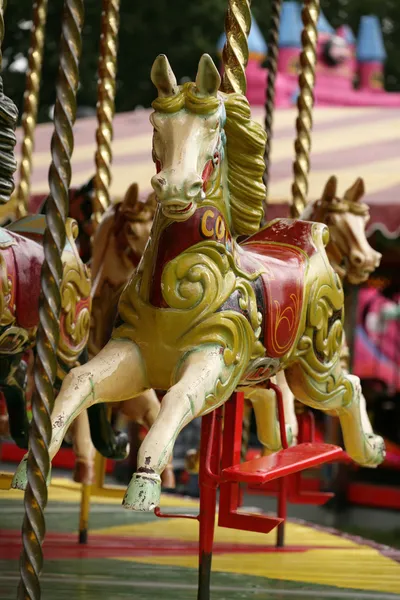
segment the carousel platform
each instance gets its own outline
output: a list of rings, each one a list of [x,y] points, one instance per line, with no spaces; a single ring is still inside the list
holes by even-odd
[[[64,487],[66,481],[55,479],[49,491],[49,503],[46,512],[47,532],[45,546],[45,566],[41,581],[43,600],[134,598],[138,600],[156,599],[195,600],[197,592],[197,523],[189,520],[158,519],[151,514],[130,512],[122,509],[120,499],[92,497],[89,538],[87,546],[77,544],[80,491],[78,485]],[[267,535],[243,532],[217,527],[213,559],[212,600],[266,599],[297,600],[304,598],[332,599],[395,600],[400,595],[400,552],[362,539],[342,535],[337,532],[298,521],[287,521],[285,548],[276,550],[274,531]],[[20,531],[23,515],[23,493],[15,491],[0,491],[0,600],[15,600],[18,580],[18,560],[20,552]],[[162,498],[162,509],[170,513],[181,512],[196,514],[199,505],[196,501],[169,495]]]

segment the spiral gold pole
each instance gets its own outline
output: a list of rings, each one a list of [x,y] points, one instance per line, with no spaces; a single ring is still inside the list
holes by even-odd
[[[27,214],[29,198],[31,178],[35,128],[37,120],[38,104],[41,76],[43,57],[43,53],[48,0],[36,0],[33,6],[33,21],[28,62],[28,67],[24,97],[24,109],[21,122],[22,132],[22,137],[21,160],[19,170],[19,183],[17,193],[16,214],[17,218],[21,218]]]
[[[116,80],[120,0],[102,0],[102,31],[100,41],[100,49],[99,70],[97,111],[98,127],[96,133],[97,148],[95,156],[96,169],[93,214],[94,227],[99,223],[102,213],[106,210],[110,203],[109,189],[111,182],[112,147],[113,131],[113,119],[115,111]]]
[[[14,176],[17,166],[14,154],[16,142],[15,130],[18,116],[18,111],[11,99],[4,95],[2,78],[0,76],[0,206],[9,202],[11,195],[14,190]],[[2,67],[2,46],[5,32],[4,23],[4,13],[6,6],[6,0],[0,0],[0,72]]]
[[[291,215],[295,218],[299,216],[306,205],[309,183],[311,140],[311,135],[313,120],[314,90],[315,79],[317,39],[317,25],[320,8],[320,0],[305,0],[302,16],[304,26],[302,34],[302,51],[300,57],[300,70],[299,81],[300,93],[297,101],[298,115],[296,122],[295,159],[293,166],[294,180],[292,187],[292,198]]]
[[[76,115],[76,96],[79,78],[79,60],[81,52],[81,36],[84,13],[83,0],[65,0],[62,26],[60,64],[56,88],[56,100],[54,118],[54,130],[51,143],[52,160],[49,172],[50,193],[47,201],[46,218],[47,225],[44,237],[44,260],[41,276],[41,294],[39,306],[40,321],[37,338],[37,355],[34,372],[35,392],[32,404],[33,415],[30,430],[28,464],[28,483],[24,497],[25,515],[22,531],[23,547],[20,564],[21,577],[18,592],[18,600],[39,600],[41,595],[39,578],[43,563],[42,545],[45,533],[44,509],[47,503],[47,482],[50,466],[48,449],[52,433],[50,417],[54,399],[54,385],[57,369],[56,353],[59,336],[59,319],[61,308],[60,288],[62,276],[61,254],[65,244],[65,223],[69,208],[68,191],[71,179],[71,158],[73,150],[73,126]]]
[[[268,46],[268,58],[267,65],[268,71],[266,95],[265,114],[265,129],[267,137],[264,156],[265,164],[265,170],[263,180],[268,193],[270,174],[272,131],[275,103],[275,89],[277,72],[278,58],[278,46],[282,0],[273,0],[271,11],[271,21]],[[267,207],[265,204],[264,209],[265,216]]]
[[[224,68],[224,72],[222,86],[223,91],[227,93],[236,92],[245,94],[247,87],[245,70],[248,62],[249,53],[248,46],[248,37],[251,26],[251,21],[250,0],[228,0],[228,7],[225,22],[226,43],[223,49],[222,58]]]

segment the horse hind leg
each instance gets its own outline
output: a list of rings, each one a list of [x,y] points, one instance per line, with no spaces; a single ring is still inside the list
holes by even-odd
[[[305,365],[298,362],[286,370],[287,381],[296,398],[308,406],[337,415],[340,420],[346,452],[356,463],[366,467],[377,467],[385,458],[385,448],[383,438],[373,433],[366,424],[363,412],[361,388],[359,378],[344,371],[337,362],[334,369],[320,369],[319,373],[315,373]]]
[[[282,443],[279,422],[277,412],[277,398],[274,390],[259,387],[245,391],[245,396],[252,404],[254,410],[256,422],[258,439],[262,446],[262,455],[265,456],[276,452],[282,449]],[[286,424],[286,433],[288,444],[291,445],[293,436],[290,424]]]

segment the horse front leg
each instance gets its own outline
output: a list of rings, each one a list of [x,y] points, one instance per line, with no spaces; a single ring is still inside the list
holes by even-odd
[[[148,430],[153,426],[160,412],[160,403],[154,390],[148,390],[142,394],[121,404],[121,410],[122,414],[132,421],[136,422],[142,425]],[[174,489],[176,484],[171,455],[169,461],[161,475],[161,479],[162,487],[166,489]]]
[[[191,352],[184,360],[177,383],[171,387],[162,400],[160,412],[142,444],[139,451],[137,460],[138,468],[131,481],[124,498],[123,503],[125,508],[141,511],[152,511],[159,504],[161,489],[161,474],[168,463],[173,452],[174,445],[178,435],[185,425],[208,410],[217,406],[227,398],[215,399],[216,385],[219,380],[224,378],[226,369],[219,346],[210,346],[206,348]]]
[[[91,405],[102,402],[116,402],[125,400],[139,394],[148,388],[145,367],[138,346],[129,340],[111,340],[96,357],[87,363],[71,370],[65,378],[55,402],[51,417],[52,425],[52,436],[49,448],[50,461],[54,458],[60,447],[67,431],[73,420]],[[27,481],[26,464],[28,455],[24,456],[14,476],[12,487],[19,489],[25,489]]]

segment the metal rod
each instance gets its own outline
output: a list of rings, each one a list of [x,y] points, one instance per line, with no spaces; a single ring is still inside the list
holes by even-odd
[[[223,49],[222,55],[222,59],[224,70],[222,85],[223,91],[227,93],[235,92],[245,94],[247,88],[246,75],[245,71],[248,61],[249,54],[248,45],[248,37],[251,26],[251,21],[250,0],[228,0],[228,7],[225,20],[225,24],[226,42]]]
[[[115,102],[118,40],[120,0],[103,0],[102,7],[102,23],[101,28],[99,68],[97,113],[98,127],[96,133],[97,150],[95,156],[96,169],[93,204],[93,212],[92,217],[94,228],[99,223],[101,216],[110,204],[109,188],[111,183],[112,148],[113,130],[113,119],[115,112]]]
[[[56,353],[59,336],[59,318],[61,310],[60,286],[63,272],[61,258],[66,238],[65,223],[69,207],[68,194],[71,178],[71,158],[74,144],[72,128],[76,117],[76,96],[79,79],[79,60],[81,52],[81,36],[84,12],[83,0],[65,0],[62,26],[60,64],[56,88],[56,100],[54,118],[54,130],[51,143],[52,160],[49,172],[50,193],[47,201],[46,220],[47,225],[44,237],[44,261],[41,274],[42,291],[39,306],[40,321],[37,338],[37,356],[34,369],[35,393],[32,404],[32,419],[30,431],[27,472],[28,482],[24,498],[25,514],[22,531],[23,547],[20,564],[21,577],[18,592],[18,600],[40,600],[41,594],[39,578],[43,563],[42,545],[45,533],[44,509],[47,503],[47,478],[50,470],[49,447],[52,432],[50,416],[54,400],[54,385],[57,369]]]
[[[280,23],[282,0],[273,0],[271,12],[271,22],[269,35],[267,67],[268,69],[265,110],[265,129],[267,136],[264,156],[265,164],[265,170],[263,180],[268,193],[270,174],[271,151],[272,139],[273,121],[275,106],[275,91],[278,60],[278,50]],[[265,201],[264,212],[266,215],[267,206]]]
[[[4,95],[2,78],[0,76],[0,145],[1,149],[0,174],[0,206],[9,202],[11,195],[14,190],[14,174],[17,168],[17,163],[14,155],[14,151],[16,143],[16,137],[15,132],[18,115],[17,108],[10,98]],[[0,72],[2,67],[2,48],[5,30],[4,23],[4,13],[6,6],[6,0],[0,1]]]
[[[292,187],[292,198],[291,215],[295,218],[301,214],[307,202],[309,183],[311,140],[311,134],[313,122],[314,89],[317,54],[317,24],[319,16],[320,6],[319,0],[305,0],[302,15],[304,27],[302,33],[302,51],[300,57],[300,68],[299,81],[300,93],[297,101],[298,115],[296,122],[295,159],[293,166],[294,180]]]
[[[24,95],[24,108],[21,122],[22,134],[21,160],[19,168],[19,183],[17,193],[16,213],[17,219],[27,215],[28,209],[29,197],[31,184],[32,162],[34,146],[34,140],[38,109],[38,104],[43,58],[43,53],[48,0],[36,0],[33,6],[33,21],[28,62],[28,69],[26,79],[26,87]]]

